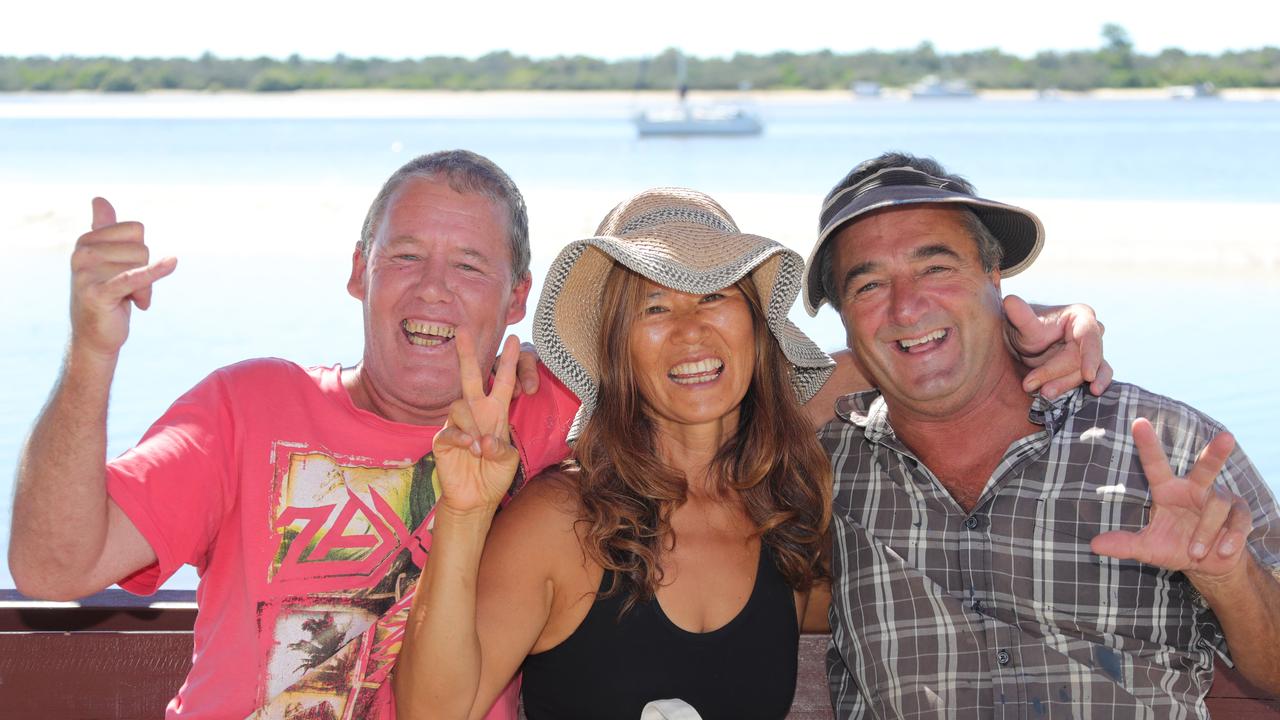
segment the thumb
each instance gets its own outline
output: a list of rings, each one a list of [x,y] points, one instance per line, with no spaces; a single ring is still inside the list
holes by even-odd
[[[1090,543],[1091,550],[1096,554],[1111,557],[1122,560],[1128,560],[1132,559],[1142,561],[1141,552],[1141,541],[1137,534],[1129,531],[1110,531],[1101,533],[1093,538]]]
[[[1006,295],[1002,302],[1006,317],[1016,334],[1014,341],[1015,349],[1021,354],[1027,353],[1032,354],[1041,352],[1050,344],[1045,337],[1045,324],[1026,301],[1015,295]]]
[[[106,199],[99,197],[95,197],[92,201],[93,216],[92,225],[92,230],[97,230],[117,223],[116,213],[113,207]]]

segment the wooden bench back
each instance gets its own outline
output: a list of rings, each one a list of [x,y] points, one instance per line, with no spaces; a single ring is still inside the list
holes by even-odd
[[[164,705],[173,697],[190,667],[195,610],[186,593],[161,598],[162,609],[118,593],[107,593],[78,603],[35,603],[0,593],[0,718],[39,718],[50,720],[81,718],[162,718]],[[1215,720],[1249,718],[1280,720],[1280,699],[1259,691],[1234,671],[1219,663],[1216,678],[1207,702]],[[828,635],[804,635],[801,640],[799,677],[796,695],[789,717],[795,720],[832,720],[824,666]],[[93,607],[105,603],[133,602],[131,607]]]

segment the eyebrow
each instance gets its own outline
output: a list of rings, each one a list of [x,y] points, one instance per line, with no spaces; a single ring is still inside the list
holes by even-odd
[[[398,247],[408,245],[415,245],[420,242],[419,238],[412,235],[401,235],[388,240],[387,245],[391,247]],[[479,250],[469,247],[465,247],[457,249],[464,257],[488,262],[490,257]]]
[[[960,256],[948,246],[940,244],[925,245],[915,249],[910,256],[910,260],[922,260],[940,256],[946,256],[960,261]],[[880,263],[873,261],[867,261],[854,266],[845,274],[841,288],[846,289],[859,276],[872,272],[880,267]]]

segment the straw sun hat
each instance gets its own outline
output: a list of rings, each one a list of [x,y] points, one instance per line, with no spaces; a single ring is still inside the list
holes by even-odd
[[[787,319],[799,291],[803,262],[799,254],[765,237],[741,233],[728,213],[717,202],[701,192],[679,188],[658,188],[645,191],[615,207],[599,225],[595,237],[573,242],[563,249],[549,270],[533,321],[533,336],[540,358],[583,403],[568,434],[572,440],[582,431],[596,404],[599,373],[597,339],[601,330],[603,288],[614,261],[662,286],[694,294],[719,291],[750,275],[765,308],[766,322],[791,366],[791,384],[802,403],[814,395],[833,370],[833,360]]]

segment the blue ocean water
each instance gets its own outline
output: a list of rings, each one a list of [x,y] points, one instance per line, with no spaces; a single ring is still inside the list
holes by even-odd
[[[31,96],[0,96],[0,183],[55,187],[72,183],[250,184],[293,188],[329,184],[375,188],[412,153],[463,146],[494,158],[525,188],[630,192],[652,185],[684,185],[717,192],[790,193],[819,198],[855,161],[895,148],[935,156],[974,179],[985,194],[997,197],[1179,201],[1280,202],[1280,102],[1032,101],[790,103],[775,101],[759,106],[768,128],[761,138],[639,140],[629,122],[628,103],[511,107],[509,113],[443,117],[427,108],[420,119],[113,119],[85,117],[10,118],[4,104],[42,102]],[[202,257],[183,264],[181,285],[132,329],[114,385],[109,444],[112,455],[128,447],[174,397],[214,368],[249,356],[278,355],[308,364],[358,361],[361,332],[359,305],[340,291],[348,269],[330,255],[277,257],[265,253],[262,258]],[[1028,297],[1052,301],[1084,300],[1094,305],[1107,325],[1107,353],[1120,378],[1186,400],[1231,427],[1273,488],[1280,487],[1280,425],[1273,410],[1280,398],[1272,360],[1280,349],[1273,330],[1280,311],[1280,290],[1263,277],[1232,282],[1190,274],[1173,278],[1135,277],[1118,284],[1115,275],[1041,281],[1029,288],[1011,279],[1005,288]],[[9,381],[0,401],[0,552],[5,548],[17,449],[53,383],[66,336],[66,257],[34,256],[9,278],[0,312],[0,370]],[[810,320],[797,311],[794,318],[828,349],[843,345],[843,332],[831,314]],[[193,573],[175,579],[176,587],[193,587]],[[11,584],[6,565],[0,564],[0,588]],[[534,272],[551,260],[537,249]]]

